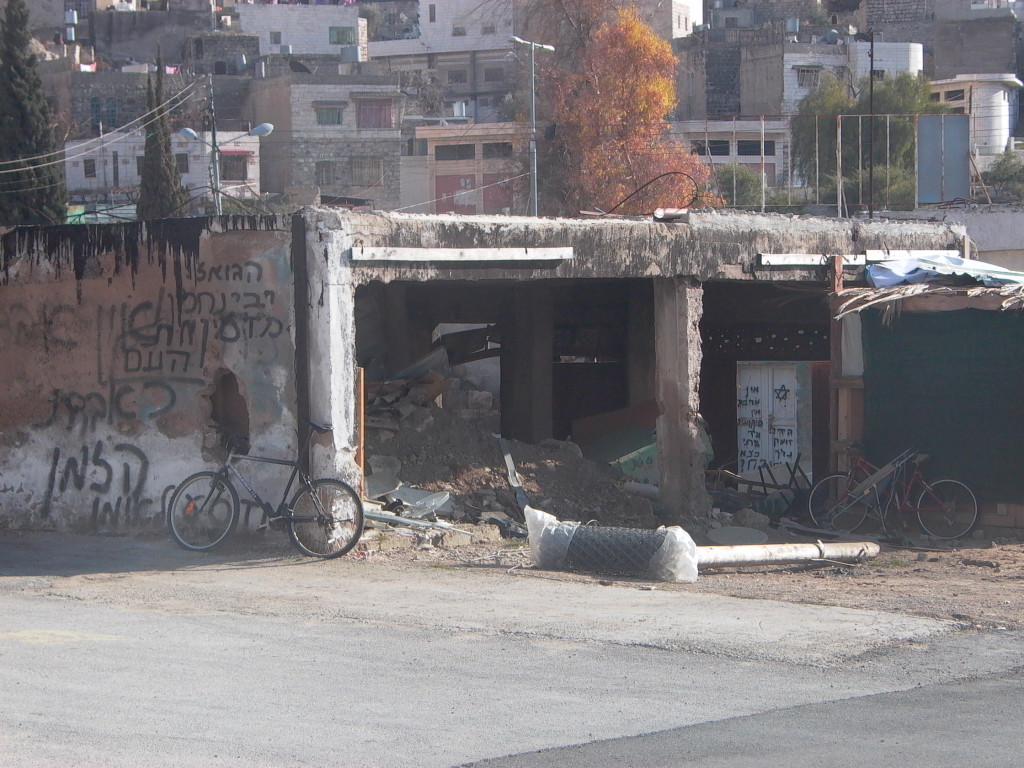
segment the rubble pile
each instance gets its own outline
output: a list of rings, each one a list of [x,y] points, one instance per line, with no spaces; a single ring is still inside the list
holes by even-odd
[[[458,523],[525,521],[510,482],[499,438],[482,423],[464,418],[457,410],[445,410],[435,405],[438,389],[451,387],[451,379],[442,387],[435,381],[419,387],[413,383],[392,393],[372,395],[367,407],[366,434],[367,473],[383,467],[404,485],[433,492],[448,491],[451,500],[437,514]],[[651,501],[622,488],[627,478],[610,466],[586,459],[574,443],[550,440],[534,446],[509,439],[510,454],[530,504],[566,520],[595,521],[603,525],[653,529],[661,524]]]

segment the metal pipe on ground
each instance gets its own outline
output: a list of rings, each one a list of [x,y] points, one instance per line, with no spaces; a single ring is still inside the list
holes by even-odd
[[[791,564],[823,560],[852,564],[875,558],[880,552],[879,544],[871,542],[826,543],[809,543],[766,544],[725,546],[697,546],[697,561],[698,569],[774,564]]]

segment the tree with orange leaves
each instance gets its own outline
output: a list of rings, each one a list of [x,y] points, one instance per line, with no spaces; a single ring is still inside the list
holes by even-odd
[[[578,66],[572,70],[554,69],[544,72],[540,84],[549,119],[555,124],[554,139],[545,156],[560,166],[562,210],[570,213],[593,208],[627,214],[649,213],[659,207],[685,207],[716,202],[703,191],[710,172],[684,143],[670,136],[666,119],[676,105],[674,81],[677,61],[669,44],[654,33],[633,8],[621,8],[596,28],[579,53]]]

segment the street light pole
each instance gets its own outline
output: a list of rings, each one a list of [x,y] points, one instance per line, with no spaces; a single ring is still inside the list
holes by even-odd
[[[200,141],[211,148],[211,181],[216,215],[222,215],[222,206],[220,176],[220,153],[215,126],[212,126],[211,137],[212,141],[208,142],[201,138],[195,130],[187,127],[180,129],[179,133],[193,140]],[[247,136],[261,137],[273,133],[274,127],[271,123],[261,123],[248,131],[232,138],[228,142]]]
[[[212,158],[211,175],[211,181],[213,188],[215,211],[215,215],[219,216],[222,215],[222,204],[220,188],[220,161],[219,148],[217,139],[216,118],[213,94],[212,74],[209,81],[210,93],[210,101],[209,106],[211,134],[211,154]]]
[[[535,50],[538,48],[554,52],[554,47],[525,40],[515,36],[510,36],[510,41],[519,44],[528,46],[530,50],[530,70],[531,104],[530,116],[531,124],[531,132],[529,148],[530,160],[530,208],[529,215],[537,217],[539,213],[538,186],[537,181],[537,152],[536,129],[536,92],[535,69]]]

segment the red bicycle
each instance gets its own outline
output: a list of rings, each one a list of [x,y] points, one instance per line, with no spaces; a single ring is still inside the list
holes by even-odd
[[[960,481],[949,479],[925,481],[919,467],[929,457],[914,450],[906,450],[880,468],[858,455],[850,471],[826,476],[814,485],[808,498],[808,510],[813,523],[823,529],[846,533],[857,531],[869,520],[877,521],[883,535],[888,532],[887,519],[891,510],[896,509],[907,518],[914,517],[923,532],[937,539],[952,540],[962,538],[972,530],[978,518],[977,500],[970,488]]]

